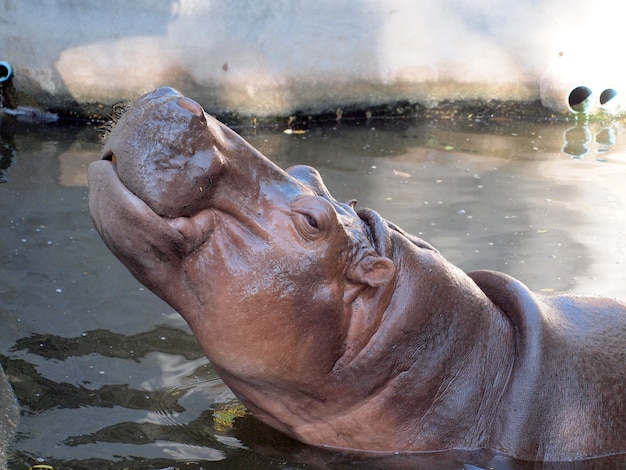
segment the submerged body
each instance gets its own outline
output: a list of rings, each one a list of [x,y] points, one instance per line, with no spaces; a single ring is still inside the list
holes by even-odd
[[[132,273],[185,318],[212,364],[228,386],[260,420],[309,444],[374,451],[421,451],[490,448],[517,458],[539,460],[570,460],[626,452],[626,305],[618,301],[595,297],[538,295],[505,274],[487,271],[465,273],[448,262],[428,243],[407,233],[369,209],[356,210],[356,202],[341,203],[332,198],[315,169],[299,166],[282,171],[232,131],[205,113],[199,105],[166,87],[141,97],[119,121],[105,144],[104,159],[89,167],[90,209],[94,223],[107,245]]]

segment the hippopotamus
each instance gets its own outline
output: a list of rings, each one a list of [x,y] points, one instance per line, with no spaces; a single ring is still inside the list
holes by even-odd
[[[89,207],[94,224],[107,246],[138,280],[182,314],[216,371],[250,412],[263,422],[304,443],[333,448],[377,452],[437,451],[447,449],[490,449],[518,459],[553,461],[583,459],[626,452],[626,302],[593,296],[535,293],[507,274],[485,270],[466,273],[446,260],[430,243],[408,233],[370,208],[358,208],[357,201],[339,202],[332,197],[315,168],[301,165],[282,170],[230,129],[206,113],[198,103],[165,86],[138,98],[118,121],[105,142],[101,160],[89,164]]]

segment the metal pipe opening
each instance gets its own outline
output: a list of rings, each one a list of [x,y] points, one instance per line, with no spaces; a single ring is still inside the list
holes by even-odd
[[[570,91],[567,97],[567,100],[570,111],[577,114],[587,114],[593,106],[593,92],[588,86],[577,86]]]
[[[0,84],[7,81],[12,77],[13,71],[11,66],[8,62],[4,61],[0,61]]]
[[[618,104],[618,95],[619,95],[618,91],[612,88],[607,88],[600,93],[599,99],[599,103],[602,108],[606,110],[613,110]]]

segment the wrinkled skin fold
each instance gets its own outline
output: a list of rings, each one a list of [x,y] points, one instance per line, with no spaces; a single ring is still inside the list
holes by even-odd
[[[92,219],[104,242],[137,279],[177,310],[187,321],[210,361],[228,386],[258,419],[308,444],[372,451],[422,451],[490,448],[516,458],[535,460],[570,460],[626,452],[626,306],[619,301],[595,297],[538,295],[505,274],[487,271],[465,273],[448,262],[433,246],[407,233],[369,209],[356,209],[356,201],[342,203],[332,198],[317,171],[304,165],[281,170],[232,131],[204,112],[198,104],[166,86],[143,96],[127,110],[108,137],[102,159],[89,165],[89,205]]]

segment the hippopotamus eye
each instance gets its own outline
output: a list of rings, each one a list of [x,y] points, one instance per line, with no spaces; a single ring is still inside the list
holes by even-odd
[[[306,239],[311,240],[316,239],[323,235],[329,226],[333,209],[329,202],[323,198],[318,196],[306,196],[301,198],[292,206],[294,225],[297,231]]]
[[[310,226],[316,230],[319,230],[319,226],[317,222],[314,218],[314,217],[309,214],[302,214],[305,218]]]
[[[306,239],[312,240],[318,238],[321,232],[320,225],[318,221],[314,216],[308,213],[297,211],[294,218],[294,224],[299,233]]]

